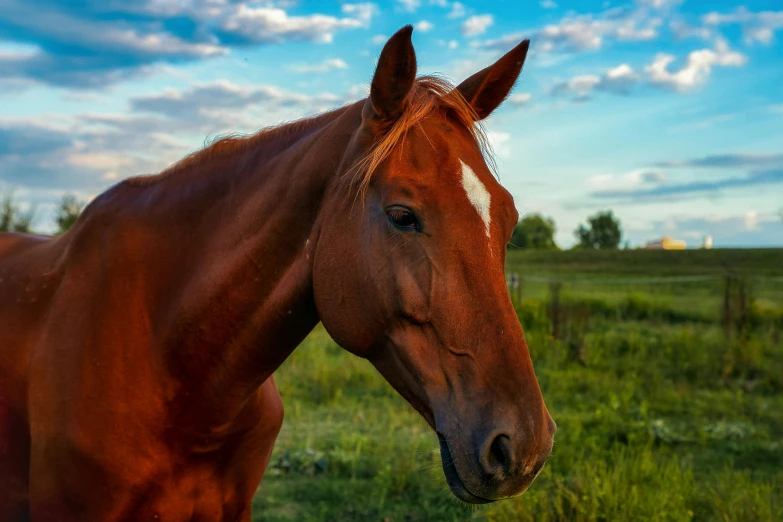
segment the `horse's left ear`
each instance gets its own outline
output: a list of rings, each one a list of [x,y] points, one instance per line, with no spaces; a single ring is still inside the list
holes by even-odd
[[[473,108],[479,119],[483,119],[490,115],[507,97],[514,85],[522,69],[529,47],[529,40],[524,40],[516,47],[507,53],[492,65],[475,74],[461,83],[457,89]]]

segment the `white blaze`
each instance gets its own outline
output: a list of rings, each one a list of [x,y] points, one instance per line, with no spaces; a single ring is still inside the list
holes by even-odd
[[[490,237],[490,224],[491,222],[490,209],[491,196],[481,181],[470,167],[460,160],[462,168],[462,184],[469,200],[476,210],[483,221],[485,226],[485,231],[488,238]]]

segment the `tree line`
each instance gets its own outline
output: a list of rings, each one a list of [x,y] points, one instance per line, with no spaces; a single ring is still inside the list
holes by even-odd
[[[0,196],[0,232],[33,233],[32,224],[38,209],[34,206],[25,211],[15,200],[12,193]],[[56,236],[65,232],[75,223],[85,204],[73,194],[66,194],[57,203],[54,213],[55,222],[57,226]]]
[[[622,231],[619,219],[614,216],[611,210],[599,212],[587,218],[587,222],[579,225],[573,232],[577,242],[573,248],[590,249],[618,249],[622,239]],[[559,249],[554,240],[556,229],[555,221],[550,217],[545,217],[538,213],[534,213],[525,216],[516,225],[508,245],[508,249],[526,249],[555,250]]]

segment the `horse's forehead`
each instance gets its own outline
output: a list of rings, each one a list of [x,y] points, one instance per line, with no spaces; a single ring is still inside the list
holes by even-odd
[[[447,118],[434,116],[426,119],[414,128],[408,140],[409,152],[407,156],[410,163],[407,167],[437,186],[442,186],[443,182],[456,186],[461,186],[463,177],[463,165],[469,166],[488,189],[492,190],[491,186],[497,184],[484,160],[481,150],[469,130]]]
[[[473,151],[460,151],[456,149],[439,148],[434,142],[431,148],[428,143],[425,148],[419,148],[428,155],[416,154],[400,155],[394,163],[390,174],[396,185],[409,187],[419,192],[446,197],[458,195],[469,195],[468,201],[475,205],[476,201],[489,198],[505,191],[492,174],[480,153]]]
[[[430,161],[418,160],[418,164],[427,164],[434,172],[424,174],[436,188],[442,188],[445,184],[458,189],[456,193],[467,194],[471,205],[483,208],[492,197],[500,197],[504,189],[492,174],[477,143],[467,130],[448,123],[443,123],[435,128],[441,132],[422,136],[417,140],[416,155],[428,154],[434,159]]]

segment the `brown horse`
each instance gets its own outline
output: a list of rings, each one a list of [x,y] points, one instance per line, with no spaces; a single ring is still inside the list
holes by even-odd
[[[382,51],[368,99],[316,117],[261,132],[249,138],[225,138],[158,175],[128,179],[95,198],[69,233],[55,238],[10,234],[0,235],[0,521],[249,521],[251,500],[263,475],[283,419],[283,406],[271,375],[320,320],[339,345],[370,362],[427,421],[439,437],[444,472],[453,493],[466,502],[483,503],[519,494],[533,481],[551,450],[555,426],[542,399],[523,334],[504,281],[505,246],[518,217],[511,196],[497,183],[484,160],[480,122],[502,102],[515,83],[527,54],[527,41],[453,89],[437,78],[418,78],[410,26],[393,35]]]

